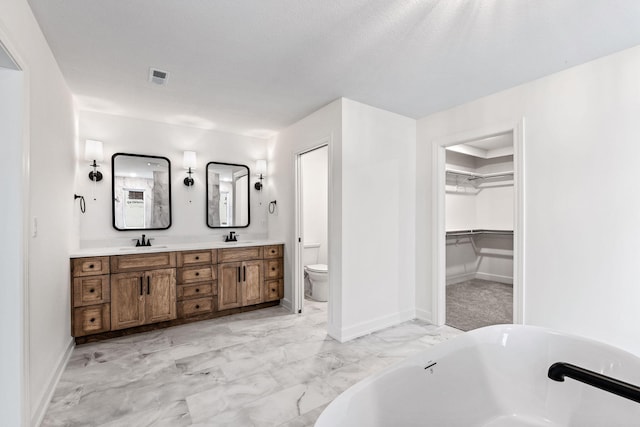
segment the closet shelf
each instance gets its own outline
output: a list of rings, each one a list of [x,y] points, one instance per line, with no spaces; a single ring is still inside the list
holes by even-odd
[[[446,231],[446,237],[472,236],[473,235],[494,235],[513,236],[513,230],[499,230],[477,229],[471,229],[465,230]]]

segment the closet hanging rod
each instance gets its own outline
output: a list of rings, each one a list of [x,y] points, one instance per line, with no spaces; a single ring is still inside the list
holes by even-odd
[[[482,179],[496,178],[501,177],[509,177],[514,175],[514,171],[510,171],[495,173],[485,173],[487,174],[474,173],[466,171],[450,169],[447,169],[446,172],[448,174],[458,175],[468,177],[469,180]]]

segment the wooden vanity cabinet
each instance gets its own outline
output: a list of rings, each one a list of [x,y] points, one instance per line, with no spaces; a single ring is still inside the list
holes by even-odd
[[[216,310],[217,282],[217,250],[212,250],[179,252],[177,256],[178,262],[177,308],[178,314],[178,318],[187,318],[211,313]]]
[[[71,332],[72,336],[82,336],[109,331],[111,327],[110,322],[110,310],[109,257],[90,257],[71,260],[71,307],[72,313]]]
[[[264,246],[236,247],[187,251],[142,253],[71,259],[71,331],[77,343],[81,343],[190,322],[276,305],[284,295],[283,264],[284,245],[266,245]]]
[[[284,298],[284,264],[283,259],[284,245],[270,245],[270,246],[265,247],[264,276],[263,299],[265,301],[275,301]]]
[[[119,273],[111,276],[111,330],[115,330],[176,319],[176,288],[175,269],[170,268],[128,273]]]
[[[218,276],[219,280],[218,305],[219,310],[223,310],[257,304],[264,302],[263,293],[264,274],[263,269],[263,247],[250,247],[246,248],[232,248],[219,250]],[[224,261],[236,261],[234,262],[222,262]]]

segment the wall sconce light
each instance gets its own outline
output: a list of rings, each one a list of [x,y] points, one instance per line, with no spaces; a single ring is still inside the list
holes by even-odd
[[[103,161],[103,144],[101,141],[91,140],[86,139],[85,144],[85,160],[94,161],[90,165],[94,169],[88,174],[90,181],[97,182],[102,180],[103,176],[101,172],[97,170],[98,166],[97,161]]]
[[[183,156],[183,167],[188,170],[188,176],[184,178],[184,185],[189,187],[194,185],[194,180],[191,176],[196,167],[196,152],[192,151],[184,151]]]
[[[256,175],[259,176],[259,181],[255,183],[254,188],[260,192],[263,186],[262,182],[266,175],[266,172],[267,164],[266,160],[256,160]]]

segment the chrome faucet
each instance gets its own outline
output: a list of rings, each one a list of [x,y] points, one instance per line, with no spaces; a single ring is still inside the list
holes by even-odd
[[[237,240],[237,236],[236,232],[232,231],[230,231],[228,236],[225,236],[225,242],[236,242]]]

